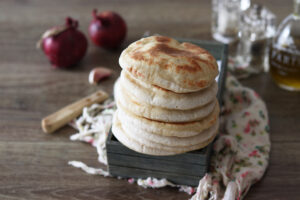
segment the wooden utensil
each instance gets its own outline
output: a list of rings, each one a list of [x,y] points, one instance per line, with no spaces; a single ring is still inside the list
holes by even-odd
[[[109,95],[105,92],[103,91],[99,91],[94,93],[71,104],[46,117],[42,119],[41,123],[43,131],[47,133],[51,133],[65,125],[73,119],[77,117],[82,113],[82,109],[95,103],[100,103],[107,99]]]

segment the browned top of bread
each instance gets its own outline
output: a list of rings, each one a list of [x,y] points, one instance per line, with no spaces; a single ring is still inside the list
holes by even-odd
[[[119,62],[122,68],[126,70],[135,77],[143,81],[148,82],[156,86],[179,93],[184,93],[197,91],[207,87],[213,82],[218,74],[218,67],[215,58],[207,51],[196,45],[188,43],[180,43],[172,38],[161,36],[153,36],[144,38],[133,43],[123,51],[120,57]]]

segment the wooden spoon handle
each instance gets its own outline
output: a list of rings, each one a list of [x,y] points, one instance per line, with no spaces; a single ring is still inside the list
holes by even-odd
[[[108,94],[103,91],[99,91],[94,93],[71,104],[44,118],[43,118],[41,123],[43,131],[47,133],[51,133],[65,125],[72,120],[77,117],[82,113],[82,109],[95,103],[100,103],[107,99],[108,98]]]

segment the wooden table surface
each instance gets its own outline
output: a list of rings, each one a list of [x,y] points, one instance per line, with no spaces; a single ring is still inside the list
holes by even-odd
[[[111,93],[114,81],[119,74],[118,58],[122,49],[131,42],[140,38],[145,31],[176,37],[186,37],[200,39],[211,39],[210,30],[211,6],[208,0],[171,1],[173,0],[159,1],[119,0],[104,1],[94,0],[87,1],[77,0],[70,1],[50,0],[46,1],[30,0],[1,0],[0,5],[0,199],[31,199],[145,199],[188,199],[190,196],[173,188],[167,188],[155,190],[142,188],[128,183],[124,180],[87,175],[82,171],[67,165],[69,160],[79,160],[96,167],[102,166],[97,162],[96,150],[87,144],[69,141],[69,136],[76,131],[68,127],[62,129],[56,133],[51,135],[43,133],[40,126],[41,118],[72,102],[101,88]],[[251,189],[246,199],[299,199],[300,193],[300,94],[281,90],[272,82],[268,74],[261,74],[241,81],[246,85],[256,89],[266,102],[270,115],[272,147],[270,165],[263,179]],[[71,70],[56,70],[51,67],[43,53],[35,48],[35,44],[41,35],[47,28],[64,23],[64,18],[69,15],[80,20],[80,29],[87,34],[87,28],[91,18],[91,12],[94,7],[100,10],[114,10],[121,14],[127,22],[129,30],[127,39],[122,48],[116,51],[101,50],[90,43],[88,53],[78,67]],[[88,74],[91,69],[100,65],[111,67],[114,71],[114,75],[97,86],[89,86],[88,81]],[[285,1],[279,0],[259,1],[267,6],[277,15],[280,22],[292,9],[292,0]]]

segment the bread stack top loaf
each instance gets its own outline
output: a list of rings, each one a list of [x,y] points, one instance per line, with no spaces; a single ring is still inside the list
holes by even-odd
[[[115,85],[114,92],[117,105],[118,108],[114,117],[112,131],[116,138],[127,147],[141,153],[156,155],[172,155],[202,148],[209,144],[217,134],[218,128],[219,105],[216,96],[218,88],[215,78],[218,74],[218,69],[216,61],[207,51],[195,45],[188,43],[180,43],[173,39],[161,36],[152,36],[135,42],[122,52],[119,61],[122,68],[121,76]]]
[[[151,37],[145,38],[133,43],[126,49],[122,53],[119,60],[119,65],[133,76],[138,79],[149,83],[155,86],[178,93],[184,93],[195,92],[207,87],[213,83],[218,73],[218,67],[215,58],[207,51],[195,45],[188,43],[181,43],[171,38],[160,36],[155,36]]]

